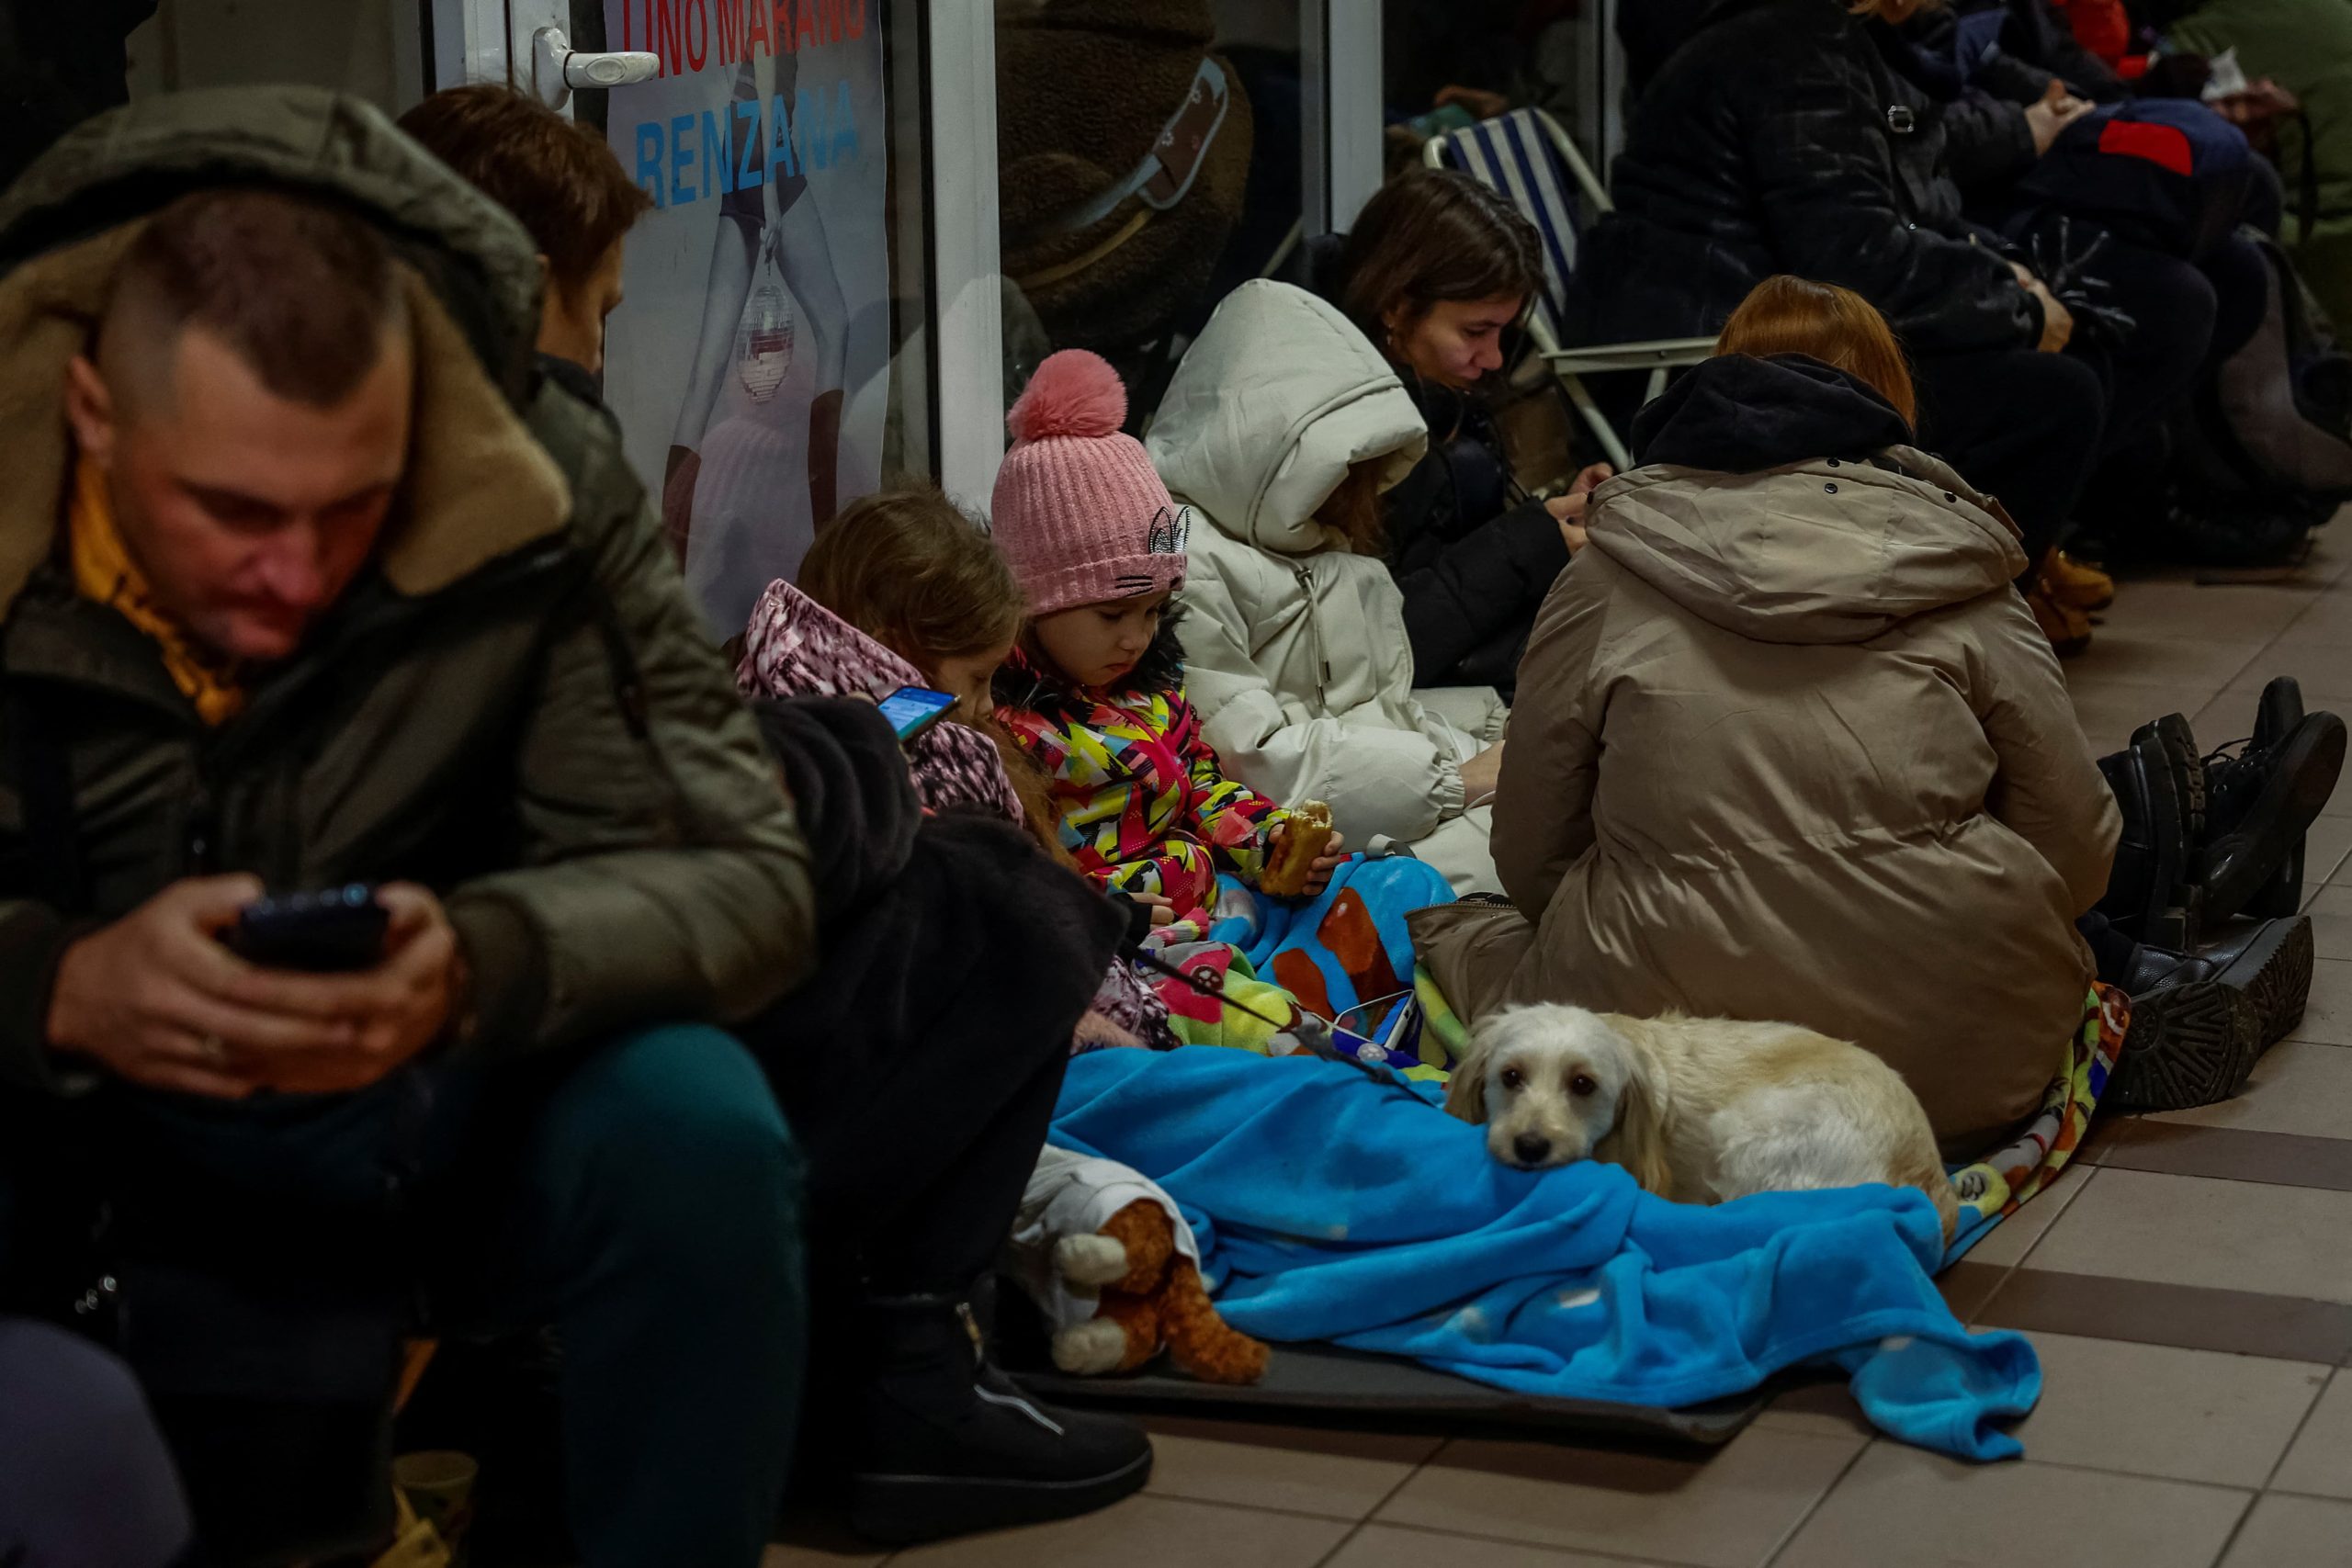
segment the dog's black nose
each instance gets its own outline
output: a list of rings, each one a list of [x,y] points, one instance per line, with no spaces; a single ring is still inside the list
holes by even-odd
[[[1520,1164],[1530,1167],[1541,1165],[1548,1158],[1552,1148],[1550,1141],[1542,1135],[1533,1134],[1521,1134],[1514,1140],[1513,1152]]]

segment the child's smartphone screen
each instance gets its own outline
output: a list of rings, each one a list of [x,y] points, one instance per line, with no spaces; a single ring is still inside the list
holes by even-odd
[[[912,685],[901,687],[880,699],[877,705],[902,742],[912,739],[935,723],[956,705],[957,699],[949,694]]]

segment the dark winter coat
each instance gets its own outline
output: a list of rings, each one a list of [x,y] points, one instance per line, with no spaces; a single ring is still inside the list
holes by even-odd
[[[1404,617],[1419,686],[1493,686],[1508,702],[1535,613],[1570,558],[1559,526],[1542,502],[1526,498],[1515,482],[1498,433],[1480,399],[1408,378],[1406,385],[1430,432],[1430,450],[1384,498],[1391,566],[1404,597]]]
[[[1617,208],[1590,235],[1587,268],[1597,307],[1591,335],[1600,342],[1712,334],[1764,277],[1784,272],[1850,287],[1880,308],[1915,355],[2032,347],[2041,333],[2041,310],[1997,254],[1973,243],[1961,215],[1962,197],[1944,166],[1945,130],[1930,98],[1888,67],[1866,26],[1838,0],[1718,0],[1696,33],[1671,58],[1636,107],[1613,181]]]
[[[2115,102],[2130,92],[2106,65],[2079,46],[2064,18],[2052,15],[2046,0],[1962,0],[1962,4],[1920,12],[1900,28],[1871,28],[1890,65],[1939,104],[1945,130],[1947,167],[1954,182],[1973,201],[1995,197],[2038,162],[2026,107],[2041,100],[2053,81],[2063,82],[2071,93],[2096,102]]]

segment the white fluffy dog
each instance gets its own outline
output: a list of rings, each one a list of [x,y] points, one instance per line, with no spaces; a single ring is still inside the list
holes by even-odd
[[[1897,1073],[1863,1049],[1792,1025],[1666,1017],[1648,1021],[1546,1004],[1510,1009],[1483,1021],[1451,1078],[1445,1109],[1465,1122],[1487,1124],[1489,1153],[1505,1165],[1534,1170],[1591,1157],[1625,1167],[1648,1192],[1684,1201],[1715,1202],[1755,1192],[1837,1188],[1873,1182],[1918,1188],[1934,1201],[1949,1240],[1959,1211],[1925,1111]]]

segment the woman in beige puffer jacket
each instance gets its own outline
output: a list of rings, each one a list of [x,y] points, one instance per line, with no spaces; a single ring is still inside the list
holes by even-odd
[[[1416,917],[1422,953],[1445,993],[1468,1018],[1511,1001],[1560,1000],[1642,1017],[1666,1011],[1795,1022],[1865,1045],[1904,1073],[1950,1153],[1973,1153],[2035,1108],[2079,1025],[2094,964],[2074,925],[2104,892],[2120,828],[2114,799],[2089,754],[2052,651],[2011,582],[2027,566],[2006,513],[1920,452],[1891,402],[1856,378],[1809,358],[1711,359],[1645,411],[1636,428],[1645,466],[1596,491],[1589,545],[1549,595],[1522,664],[1492,835],[1499,875],[1515,908],[1461,907]]]

